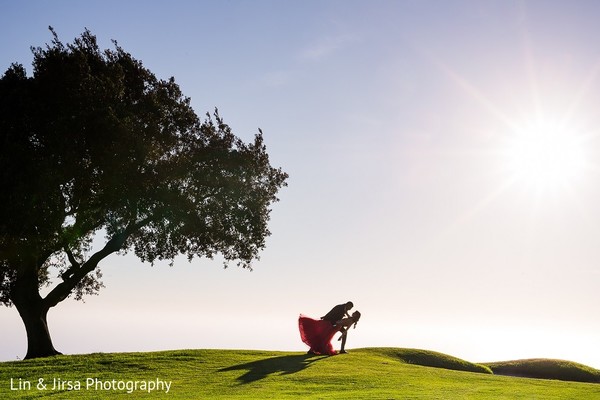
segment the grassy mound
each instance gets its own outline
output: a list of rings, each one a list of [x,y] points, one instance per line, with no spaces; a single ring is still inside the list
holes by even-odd
[[[370,348],[365,350],[370,352],[382,354],[393,359],[397,359],[405,363],[429,367],[440,368],[451,370],[490,374],[494,373],[488,366],[476,364],[451,356],[441,353],[432,351],[416,349],[388,348]]]
[[[518,377],[545,379],[550,379],[579,382],[600,383],[600,371],[590,367],[577,363],[569,361],[550,359],[526,359],[520,360],[488,363],[486,365],[490,367],[494,374]]]
[[[50,358],[0,363],[0,399],[7,399],[165,399],[275,399],[279,400],[294,399],[442,399],[449,400],[467,399],[488,400],[521,398],[550,400],[569,399],[600,399],[600,385],[587,383],[526,379],[464,371],[465,368],[485,371],[473,364],[438,353],[413,349],[367,348],[350,350],[349,354],[333,356],[318,356],[297,352],[233,350],[183,350],[146,353],[118,353],[60,356]],[[157,381],[169,383],[169,387],[157,385]],[[48,386],[44,388],[37,387],[41,381]],[[89,379],[94,384],[87,388]]]

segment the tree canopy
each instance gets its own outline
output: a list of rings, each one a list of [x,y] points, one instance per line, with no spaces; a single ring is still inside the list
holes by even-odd
[[[25,322],[24,311],[33,301],[44,311],[71,295],[79,299],[84,295],[96,292],[101,287],[99,262],[109,254],[131,250],[143,261],[172,260],[178,255],[211,258],[219,252],[228,261],[248,268],[265,246],[270,211],[279,189],[286,185],[287,173],[271,166],[260,129],[251,143],[246,143],[234,135],[217,111],[200,120],[174,79],[160,80],[114,41],[114,49],[101,50],[94,35],[87,30],[72,43],[63,44],[52,29],[53,41],[44,47],[33,48],[33,75],[28,77],[23,65],[12,64],[0,80],[0,303],[16,306]],[[100,231],[106,234],[106,246],[92,252],[91,241]],[[55,285],[43,299],[40,295],[39,288],[44,285]]]

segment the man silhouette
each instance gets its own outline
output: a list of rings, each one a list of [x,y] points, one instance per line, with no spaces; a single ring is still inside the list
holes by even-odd
[[[323,320],[329,321],[332,325],[332,326],[336,326],[336,323],[341,320],[345,317],[351,317],[348,311],[353,308],[353,304],[350,300],[346,303],[337,305],[330,310],[325,316],[321,317],[322,321]]]

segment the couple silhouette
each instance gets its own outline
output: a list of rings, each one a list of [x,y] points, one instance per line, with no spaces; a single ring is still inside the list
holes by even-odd
[[[337,339],[342,341],[339,353],[346,353],[345,348],[348,330],[353,324],[355,329],[361,315],[360,312],[356,311],[350,315],[349,311],[354,307],[353,302],[349,301],[345,303],[337,305],[330,310],[327,314],[319,319],[314,319],[301,314],[299,318],[299,329],[301,338],[304,343],[310,347],[308,354],[318,354],[333,355],[338,354],[331,343],[332,338],[338,331],[342,335]]]

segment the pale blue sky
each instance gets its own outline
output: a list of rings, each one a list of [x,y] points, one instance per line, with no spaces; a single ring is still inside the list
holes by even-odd
[[[431,349],[475,361],[538,357],[566,358],[600,368],[599,262],[600,248],[599,128],[600,82],[599,3],[594,1],[304,1],[300,2],[260,1],[85,1],[0,1],[0,67],[3,71],[16,60],[30,69],[30,48],[51,41],[50,24],[65,43],[89,28],[107,48],[112,38],[161,78],[174,76],[200,116],[216,107],[238,135],[249,140],[261,126],[273,162],[291,175],[274,208],[267,248],[251,272],[233,267],[223,271],[219,261],[177,261],[174,267],[143,265],[132,256],[113,256],[102,263],[107,288],[84,304],[66,300],[49,313],[49,325],[57,349],[69,353],[195,348],[231,348],[305,350],[297,331],[298,313],[319,317],[334,305],[351,299],[364,317],[348,338],[348,347],[391,346]],[[25,333],[15,309],[0,308],[0,360],[25,355]],[[522,139],[534,125],[567,138],[553,145],[536,135],[531,146]],[[553,174],[541,175],[522,163],[521,149]],[[549,146],[553,160],[529,155]],[[562,151],[577,146],[577,153]]]

